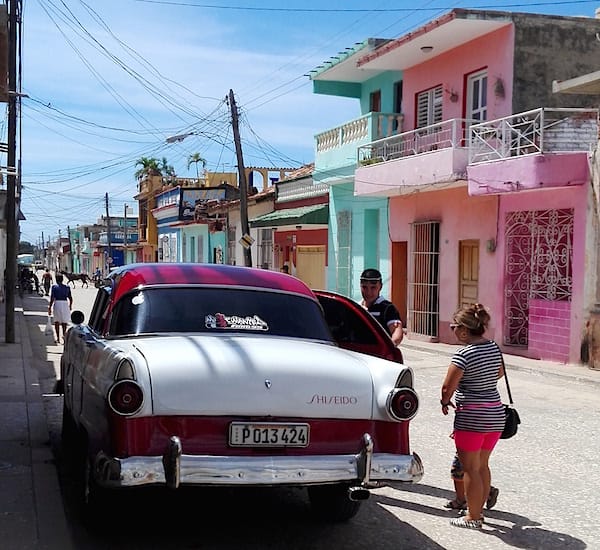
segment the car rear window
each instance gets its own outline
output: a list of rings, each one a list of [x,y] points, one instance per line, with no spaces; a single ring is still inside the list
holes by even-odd
[[[228,334],[235,333],[262,334],[324,340],[333,340],[318,303],[310,299],[293,294],[269,291],[225,288],[202,288],[176,287],[143,289],[126,295],[119,301],[112,314],[110,332],[112,336],[135,335],[151,333],[190,332],[195,333]]]

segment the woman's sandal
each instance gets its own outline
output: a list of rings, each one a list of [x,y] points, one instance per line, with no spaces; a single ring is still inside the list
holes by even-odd
[[[474,520],[472,519],[469,520],[463,517],[458,517],[450,520],[450,525],[463,528],[470,529],[482,529],[483,524],[483,520],[481,519]]]
[[[466,500],[462,501],[461,501],[457,499],[454,499],[449,501],[443,506],[446,508],[454,510],[466,510],[467,508],[467,504]]]

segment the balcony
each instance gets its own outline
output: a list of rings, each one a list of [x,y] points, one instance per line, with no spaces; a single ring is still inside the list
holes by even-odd
[[[358,147],[357,161],[360,167],[356,170],[355,185],[356,195],[390,196],[412,191],[417,188],[428,189],[432,184],[443,183],[453,185],[464,185],[468,160],[468,152],[466,136],[466,130],[473,121],[465,119],[450,119],[439,123],[371,142]]]
[[[316,135],[315,173],[321,172],[325,170],[344,166],[353,168],[356,164],[356,150],[358,146],[386,137],[395,135],[402,130],[403,115],[396,113],[385,113],[373,112],[339,126]]]
[[[495,194],[525,190],[581,185],[589,181],[590,172],[588,155],[598,146],[598,109],[539,108],[500,119],[488,121],[471,126],[468,171],[469,195]]]
[[[598,109],[556,109],[540,108],[500,119],[472,125],[470,131],[469,164],[473,164],[539,153],[587,152],[598,145]]]

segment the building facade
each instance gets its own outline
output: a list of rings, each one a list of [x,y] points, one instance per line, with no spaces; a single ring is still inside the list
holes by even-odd
[[[401,132],[356,146],[357,164],[351,190],[356,199],[385,199],[387,216],[378,220],[387,245],[387,254],[376,262],[387,280],[393,300],[401,307],[405,304],[410,338],[455,342],[449,326],[456,308],[479,301],[489,307],[493,320],[487,333],[511,353],[563,362],[579,361],[581,338],[592,303],[597,279],[595,262],[590,263],[590,250],[597,250],[597,214],[593,208],[592,157],[598,145],[598,115],[593,98],[553,95],[551,81],[574,77],[572,59],[591,70],[597,67],[597,52],[591,47],[600,28],[599,19],[455,9],[405,36],[379,45],[344,67],[330,67],[312,76],[313,80],[332,78],[349,83],[384,82],[388,95],[400,93]],[[350,254],[359,257],[358,249],[350,245]],[[386,96],[383,89],[369,94]],[[394,75],[385,85],[384,74]],[[354,278],[362,265],[354,266]]]

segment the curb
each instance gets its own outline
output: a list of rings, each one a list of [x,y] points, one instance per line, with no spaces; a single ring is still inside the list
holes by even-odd
[[[547,376],[560,380],[566,380],[600,387],[600,371],[592,369],[582,365],[560,364],[531,359],[504,353],[503,355],[505,360],[506,366],[513,370],[536,375]],[[450,357],[459,346],[453,346],[451,350],[445,347],[452,345],[429,343],[421,343],[418,341],[408,341],[405,337],[400,346],[410,349],[428,352]]]

